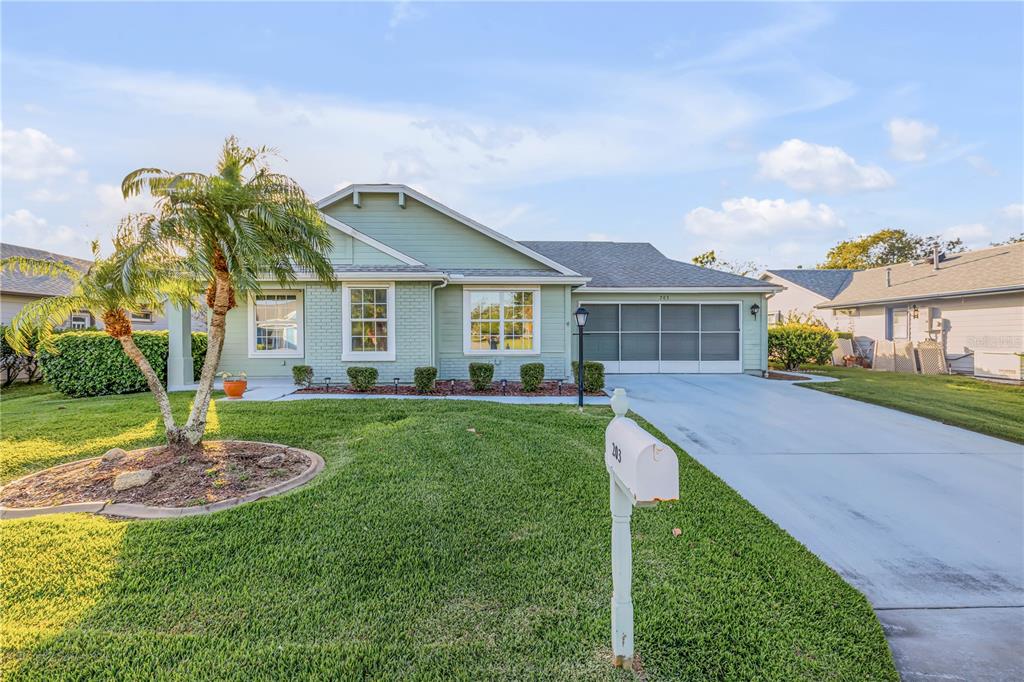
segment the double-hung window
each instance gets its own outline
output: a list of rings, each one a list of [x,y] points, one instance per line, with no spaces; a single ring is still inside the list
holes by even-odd
[[[395,337],[395,292],[393,283],[377,284],[349,284],[343,287],[343,361],[392,361],[396,358]]]
[[[482,289],[464,288],[464,353],[469,354],[540,354],[540,289]]]
[[[303,296],[301,291],[266,291],[249,297],[249,357],[303,357]]]

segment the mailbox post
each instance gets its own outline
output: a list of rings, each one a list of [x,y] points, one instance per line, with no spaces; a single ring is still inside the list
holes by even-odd
[[[678,500],[678,461],[673,450],[643,429],[633,420],[626,417],[628,402],[624,389],[619,388],[614,391],[611,403],[615,416],[606,430],[605,464],[609,473],[610,495],[613,593],[611,603],[613,666],[632,669],[634,649],[633,636],[633,609],[631,593],[632,573],[632,557],[630,523],[633,507],[650,507],[661,501]]]

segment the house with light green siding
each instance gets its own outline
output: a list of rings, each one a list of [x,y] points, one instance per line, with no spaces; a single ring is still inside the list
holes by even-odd
[[[760,374],[767,369],[766,296],[780,289],[773,284],[668,259],[650,244],[601,242],[517,242],[403,184],[350,185],[316,203],[332,231],[331,259],[337,282],[333,288],[310,277],[283,286],[272,282],[228,313],[225,344],[219,370],[257,378],[290,377],[294,365],[311,365],[316,380],[344,381],[349,366],[376,366],[382,381],[411,382],[416,366],[437,366],[440,379],[464,379],[472,362],[493,363],[496,378],[518,379],[522,363],[543,362],[547,379],[569,378],[579,339],[572,312],[581,305],[591,312],[583,337],[585,359],[602,361],[608,373],[719,372]],[[182,383],[174,353],[175,338],[187,338],[188,314],[171,314],[170,384]]]

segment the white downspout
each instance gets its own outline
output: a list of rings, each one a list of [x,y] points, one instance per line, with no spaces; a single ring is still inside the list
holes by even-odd
[[[435,294],[438,289],[448,286],[449,282],[447,274],[441,284],[431,286],[430,299],[430,319],[431,323],[430,336],[430,364],[439,370],[437,359],[435,353],[436,349],[435,342],[435,333],[437,328],[435,314]]]

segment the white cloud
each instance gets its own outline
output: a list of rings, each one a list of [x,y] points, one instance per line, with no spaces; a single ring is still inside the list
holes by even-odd
[[[68,192],[60,191],[45,187],[41,187],[31,191],[27,195],[27,199],[34,202],[43,203],[60,203],[68,201],[72,195]]]
[[[1024,218],[1024,203],[1012,203],[1001,209],[1001,213],[1006,217],[1019,220]]]
[[[939,130],[937,126],[913,119],[893,118],[887,125],[891,143],[890,152],[893,157],[900,160],[918,162],[925,160],[938,135]]]
[[[799,139],[791,139],[784,142],[778,147],[759,155],[760,177],[781,181],[793,188],[805,192],[820,191],[836,193],[860,190],[878,190],[894,186],[893,177],[881,167],[861,165],[841,148],[824,146],[803,141]]]
[[[27,209],[18,209],[4,216],[0,227],[4,242],[72,255],[88,252],[90,240],[81,233],[65,225],[51,227],[45,218],[37,216]]]
[[[986,158],[980,155],[965,155],[965,161],[974,169],[980,173],[992,177],[998,176],[999,173]]]
[[[721,210],[699,207],[690,211],[685,218],[685,227],[692,234],[720,238],[725,240],[767,236],[777,238],[796,233],[820,233],[844,227],[844,223],[830,206],[822,203],[814,205],[805,199],[789,202],[783,199],[765,200],[744,197],[722,201]]]
[[[96,186],[94,191],[96,202],[85,214],[87,221],[98,229],[112,232],[122,218],[129,213],[152,212],[154,205],[152,198],[148,195],[133,196],[129,200],[124,200],[120,187],[108,184],[101,184]]]
[[[3,128],[2,133],[2,147],[3,177],[10,180],[31,181],[65,175],[70,172],[72,164],[77,161],[77,153],[71,148],[60,145],[44,132],[31,128],[24,128],[20,130]]]
[[[972,223],[952,226],[944,230],[941,235],[944,240],[961,239],[967,248],[979,248],[987,245],[991,239],[992,235],[991,229],[983,223]]]
[[[389,28],[394,29],[402,24],[417,20],[421,18],[425,15],[424,11],[408,0],[402,0],[399,2],[395,3],[392,9],[389,20]]]

